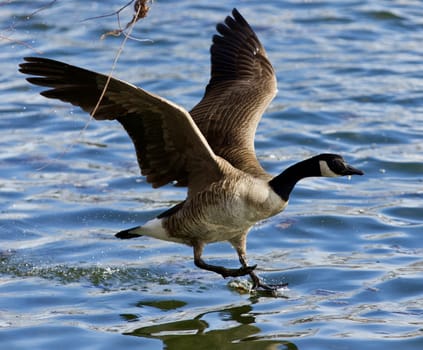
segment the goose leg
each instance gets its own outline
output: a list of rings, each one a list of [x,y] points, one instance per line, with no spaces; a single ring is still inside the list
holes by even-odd
[[[252,288],[253,290],[261,288],[265,290],[273,290],[275,289],[261,281],[261,279],[253,272],[255,271],[251,271],[249,274],[251,278],[253,283],[253,287]],[[238,251],[239,259],[240,261],[242,266],[248,266],[246,258],[246,255],[239,252]]]
[[[247,268],[248,264],[246,256],[246,234],[244,235],[230,240],[230,242],[237,252],[242,267]],[[255,271],[251,271],[249,274],[252,280],[253,284],[253,285],[252,289],[255,290],[261,288],[265,290],[274,290],[277,288],[272,288],[261,281],[259,277],[253,272]]]
[[[249,274],[252,280],[253,284],[252,290],[253,289],[254,290],[261,289],[273,293],[278,289],[284,287],[288,285],[288,283],[279,284],[275,285],[269,285],[261,281],[261,279],[256,275],[254,271],[251,271]],[[245,247],[236,247],[240,262],[243,267],[248,267],[248,263],[247,263]]]
[[[238,277],[247,275],[251,274],[256,267],[256,265],[252,266],[243,265],[241,268],[235,269],[231,269],[220,266],[212,265],[205,262],[201,257],[203,250],[203,244],[196,244],[193,246],[194,250],[194,262],[196,266],[202,269],[214,272],[220,274],[223,278],[230,277]]]
[[[252,280],[253,284],[252,290],[257,288],[262,284],[258,276],[252,271],[249,274]],[[247,262],[246,255],[238,251],[239,260],[242,266],[246,267],[247,266],[248,266]]]
[[[271,292],[272,294],[282,287],[286,287],[289,283],[275,284],[276,285],[270,284],[270,285],[265,283],[256,275],[254,271],[251,271],[249,274],[252,280],[253,284],[252,289],[255,290],[261,289],[267,292]],[[239,255],[240,263],[241,261],[242,266],[247,266],[247,262],[245,258],[245,255]]]

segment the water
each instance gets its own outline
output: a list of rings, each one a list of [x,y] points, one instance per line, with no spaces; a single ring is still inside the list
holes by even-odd
[[[210,5],[209,1],[155,1],[148,17],[137,23],[133,36],[143,41],[128,40],[118,62],[116,75],[190,108],[201,98],[209,70],[209,45],[216,25],[236,6],[256,29],[278,73],[279,93],[261,122],[256,139],[257,156],[269,172],[276,173],[290,164],[317,153],[336,152],[367,173],[363,177],[305,180],[295,189],[286,212],[257,225],[249,235],[249,257],[269,284],[288,282],[290,287],[277,298],[235,290],[231,281],[193,267],[191,248],[146,238],[126,241],[115,240],[113,233],[148,220],[184,197],[184,190],[168,187],[153,191],[139,175],[132,146],[117,122],[88,122],[87,115],[76,108],[38,96],[40,89],[29,85],[16,70],[23,56],[38,54],[108,73],[123,38],[110,37],[102,41],[98,37],[117,26],[115,17],[80,22],[86,18],[112,12],[124,4],[119,0],[103,2],[59,1],[31,16],[27,16],[49,2],[4,1],[0,8],[0,56],[2,60],[0,122],[0,344],[7,349],[393,349],[423,349],[423,249],[421,237],[423,225],[423,62],[423,12],[420,1],[223,1]],[[217,243],[206,248],[205,258],[233,267],[238,263],[231,246]],[[131,12],[121,13],[122,24],[130,20]]]

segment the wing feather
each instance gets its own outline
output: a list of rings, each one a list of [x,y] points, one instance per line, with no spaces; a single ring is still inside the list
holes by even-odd
[[[269,176],[260,165],[255,155],[254,140],[256,129],[262,115],[270,102],[276,94],[276,79],[273,68],[267,57],[265,50],[251,27],[235,8],[232,13],[232,17],[228,16],[223,23],[218,24],[216,28],[219,34],[214,36],[211,48],[211,77],[203,98],[190,112],[194,120],[206,138],[213,151],[218,155],[224,158],[237,168],[257,176],[267,177]]]
[[[219,164],[213,151],[187,111],[173,103],[165,99],[130,84],[117,79],[111,78],[100,104],[93,117],[98,120],[109,119],[115,119],[121,123],[131,138],[134,144],[141,172],[154,187],[159,187],[174,181],[184,185],[188,185],[190,192],[198,191],[221,176]],[[92,114],[105,86],[108,76],[57,61],[38,57],[27,57],[24,63],[20,65],[20,72],[35,76],[27,78],[30,83],[51,88],[40,93],[45,97],[57,99],[73,104]]]

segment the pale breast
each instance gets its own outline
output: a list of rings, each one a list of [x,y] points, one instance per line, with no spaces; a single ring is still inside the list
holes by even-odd
[[[260,179],[253,179],[248,182],[243,182],[240,186],[241,197],[245,204],[247,211],[251,214],[249,214],[254,220],[259,221],[272,216],[284,210],[288,203],[279,196],[273,190],[268,184],[268,182]]]
[[[246,234],[255,223],[281,212],[287,204],[268,185],[265,181],[248,177],[247,181],[227,182],[217,183],[207,191],[200,193],[186,201],[184,206],[176,213],[168,218],[165,223],[170,235],[188,240],[200,240],[206,243],[224,241]]]

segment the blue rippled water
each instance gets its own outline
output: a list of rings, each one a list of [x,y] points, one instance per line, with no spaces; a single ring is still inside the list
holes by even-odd
[[[277,72],[279,92],[261,122],[256,139],[257,156],[269,172],[277,173],[288,165],[320,152],[341,152],[350,163],[366,171],[366,176],[349,179],[309,179],[297,185],[286,212],[257,225],[249,235],[249,258],[259,266],[259,274],[271,283],[289,282],[289,288],[276,298],[234,290],[232,282],[194,267],[190,248],[147,238],[119,242],[113,233],[146,221],[185,197],[184,189],[169,187],[153,191],[139,174],[132,145],[118,123],[88,121],[88,116],[77,108],[41,97],[38,88],[29,85],[16,69],[24,56],[41,54],[108,74],[124,38],[112,36],[100,41],[100,35],[117,27],[116,17],[83,20],[112,12],[125,4],[121,1],[5,1],[0,4],[0,56],[2,63],[0,121],[0,343],[4,349],[306,349],[423,349],[423,8],[420,1],[407,0],[285,1],[154,1],[148,16],[138,22],[118,61],[114,74],[189,108],[201,98],[209,76],[209,46],[217,24],[236,6],[258,33]],[[206,248],[206,258],[234,267],[238,262],[230,245],[217,243]],[[120,15],[121,23],[128,22],[132,15],[130,7]]]

